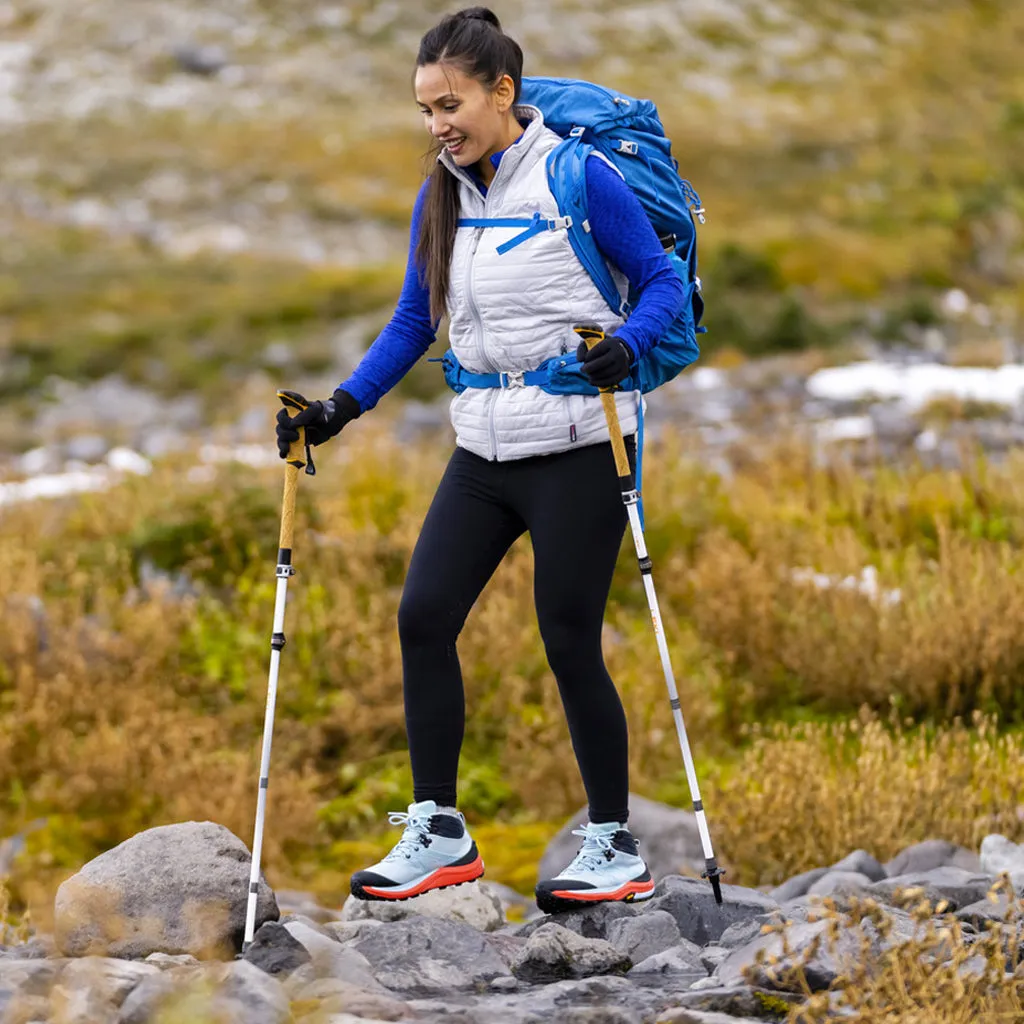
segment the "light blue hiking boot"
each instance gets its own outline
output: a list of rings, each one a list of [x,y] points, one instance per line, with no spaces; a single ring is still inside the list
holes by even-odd
[[[408,812],[389,812],[389,822],[394,825],[405,824],[405,829],[399,842],[382,860],[368,868],[357,872],[351,877],[351,892],[355,897],[366,900],[405,900],[433,889],[439,889],[475,880],[484,874],[484,864],[466,827],[464,816],[438,813],[435,800],[409,804]]]
[[[608,901],[634,902],[649,899],[654,893],[654,883],[646,864],[639,854],[637,841],[622,823],[613,822],[598,824],[589,823],[571,833],[584,838],[581,848],[572,862],[557,877],[540,881],[535,888],[536,901],[539,908],[547,913],[578,909],[582,906]]]

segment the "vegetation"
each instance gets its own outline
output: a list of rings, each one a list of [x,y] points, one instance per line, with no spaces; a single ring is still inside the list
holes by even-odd
[[[1021,663],[1023,609],[1015,592],[1022,504],[1019,466],[976,463],[967,474],[877,467],[870,481],[787,448],[725,480],[685,454],[679,437],[649,447],[646,499],[647,533],[688,727],[695,742],[713,831],[735,882],[771,883],[864,846],[884,859],[909,842],[935,835],[974,845],[988,830],[1020,835],[1021,707],[1012,684]],[[250,839],[266,681],[280,474],[227,465],[211,480],[190,476],[186,462],[170,460],[106,493],[6,509],[0,523],[0,590],[8,625],[0,645],[0,835],[28,831],[10,883],[15,903],[45,921],[53,886],[85,860],[147,826],[188,819],[214,819]],[[319,476],[300,485],[296,553],[274,751],[266,860],[270,880],[342,899],[348,872],[388,845],[383,813],[411,800],[395,618],[405,567],[444,460],[440,448],[400,446],[362,422],[322,456]],[[517,543],[475,608],[460,643],[469,709],[459,799],[489,855],[488,875],[529,892],[540,852],[565,815],[584,802],[560,707],[533,618],[531,549]],[[687,791],[634,555],[624,543],[607,618],[606,655],[630,716],[633,790],[686,807]],[[878,566],[877,595],[795,581],[791,569],[808,565],[838,578]],[[191,582],[190,597],[152,581],[153,567]],[[971,728],[956,719],[984,712]]]

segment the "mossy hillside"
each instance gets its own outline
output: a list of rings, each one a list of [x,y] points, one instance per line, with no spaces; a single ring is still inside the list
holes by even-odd
[[[699,187],[710,217],[701,230],[702,269],[708,301],[706,352],[729,346],[750,354],[827,344],[864,327],[899,341],[904,326],[934,317],[937,293],[955,284],[994,308],[995,331],[1011,330],[1022,305],[1020,268],[1024,105],[1018,58],[1023,30],[1020,5],[936,3],[925,9],[845,3],[809,5],[792,0],[770,15],[752,8],[664,23],[657,11],[598,5],[573,36],[538,31],[528,8],[514,5],[504,14],[510,31],[520,30],[534,73],[581,75],[657,100],[683,171]],[[297,369],[314,369],[331,360],[325,328],[355,309],[377,308],[384,319],[397,294],[408,217],[428,144],[409,92],[409,69],[421,25],[403,24],[368,3],[335,32],[316,27],[312,5],[288,10],[281,53],[257,37],[235,53],[256,91],[265,88],[275,101],[246,109],[236,90],[212,78],[193,109],[94,113],[79,121],[48,120],[5,131],[5,176],[17,194],[41,199],[50,225],[82,202],[101,202],[115,226],[67,235],[22,213],[4,243],[0,328],[6,380],[30,389],[48,373],[96,375],[122,364],[134,375],[180,390],[225,373],[263,347],[269,332],[294,349]],[[210,223],[241,226],[261,255],[168,260],[145,225],[146,218],[184,236]],[[308,240],[360,271],[290,267]],[[314,313],[247,322],[253,301],[241,290]],[[374,83],[372,104],[344,92],[358,53]],[[339,277],[352,302],[328,303],[323,279]],[[146,81],[173,78],[173,66],[156,62],[138,71]],[[581,16],[555,6],[546,25]],[[147,208],[141,229],[129,216],[141,200]],[[372,245],[360,232],[368,226],[380,236]],[[171,321],[152,307],[181,311]]]

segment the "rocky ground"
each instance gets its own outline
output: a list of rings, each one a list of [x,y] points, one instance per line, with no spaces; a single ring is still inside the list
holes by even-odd
[[[917,940],[933,918],[959,921],[967,947],[1011,915],[1012,900],[987,895],[1000,875],[1017,888],[1024,882],[1024,850],[1000,836],[988,836],[978,854],[942,841],[920,842],[884,865],[861,849],[834,865],[805,873],[768,892],[727,885],[718,906],[707,881],[656,870],[656,895],[643,905],[607,904],[544,917],[533,907],[521,921],[525,898],[501,886],[476,882],[394,904],[347,900],[340,909],[321,906],[310,894],[259,887],[255,940],[241,953],[249,859],[245,846],[221,825],[192,822],[147,830],[97,858],[63,883],[56,896],[55,935],[20,935],[0,950],[0,1014],[5,1021],[143,1024],[160,1019],[216,1020],[225,1024],[282,1024],[292,1021],[338,1024],[378,1021],[539,1024],[550,1020],[592,1024],[721,1024],[741,1020],[779,1020],[808,994],[787,968],[798,965],[810,992],[841,989],[843,976],[865,937],[875,952]],[[634,828],[644,845],[648,826],[654,847],[674,835],[678,853],[692,843],[693,816],[654,804],[644,807]],[[882,915],[873,926],[837,914],[836,908],[857,899],[870,899]],[[172,1005],[187,1016],[161,1017]]]

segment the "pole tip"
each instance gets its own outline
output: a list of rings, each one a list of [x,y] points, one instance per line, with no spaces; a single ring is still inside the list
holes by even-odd
[[[716,862],[713,858],[707,861],[707,869],[702,873],[702,877],[708,879],[711,884],[716,902],[719,906],[723,903],[723,899],[721,887],[721,878],[726,873],[725,870],[718,867]]]

